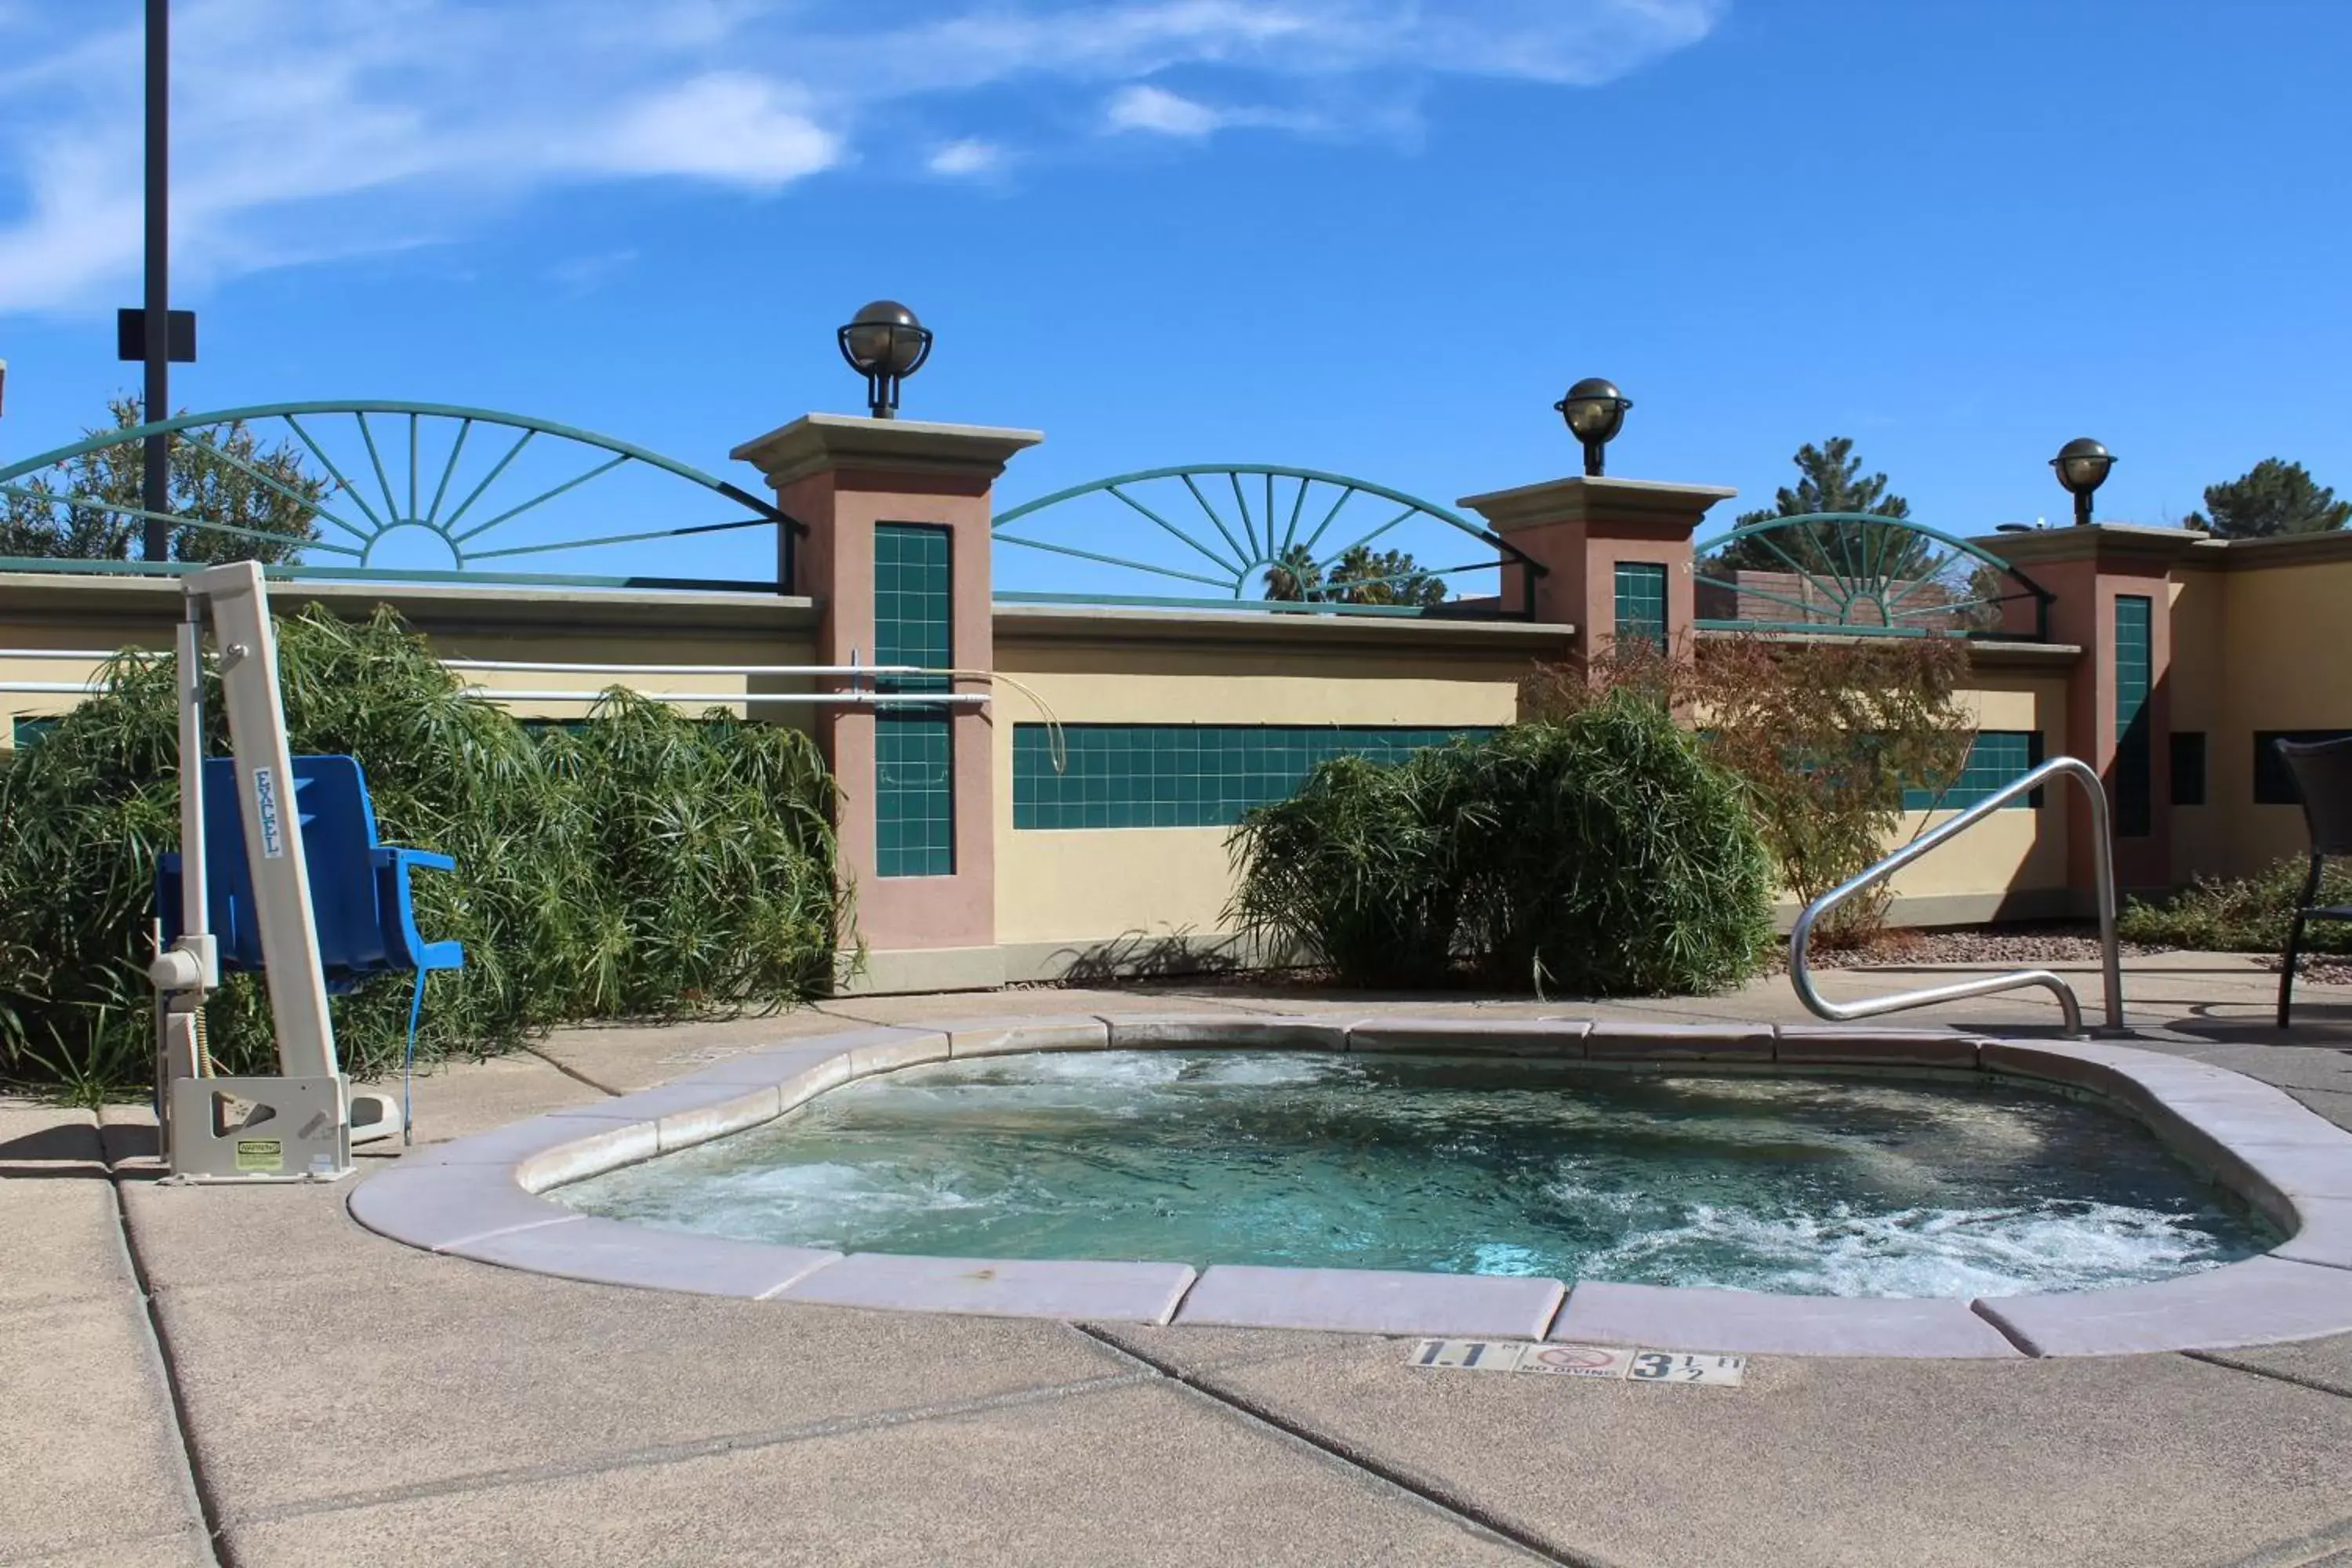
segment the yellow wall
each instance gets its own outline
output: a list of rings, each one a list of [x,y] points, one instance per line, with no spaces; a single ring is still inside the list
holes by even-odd
[[[1517,646],[1467,654],[1457,646],[1416,647],[1412,624],[1379,623],[1377,653],[1357,638],[1328,647],[1254,645],[1230,616],[1197,616],[1182,641],[1034,641],[1000,616],[997,667],[1035,689],[1063,723],[1317,724],[1467,727],[1508,724],[1517,715],[1517,683],[1534,661]],[[1014,830],[1012,726],[1040,717],[1019,692],[998,689],[996,741],[998,942],[1008,946],[1222,936],[1233,882],[1223,827]],[[1988,919],[2011,893],[2064,887],[2064,803],[2052,791],[2042,809],[2001,813],[1959,843],[1928,856],[1895,879],[1896,896],[1914,904],[1910,919]],[[1979,729],[2042,730],[2050,755],[2064,751],[2065,675],[2053,668],[1979,670],[1963,699]],[[1948,813],[1906,813],[1902,839],[1950,816]]]
[[[635,671],[626,683],[649,694],[807,690],[808,679],[657,674],[666,666],[698,663],[813,663],[814,613],[803,602],[689,594],[540,596],[471,589],[358,593],[338,588],[273,589],[273,605],[282,615],[310,599],[358,616],[388,601],[440,657],[627,665]],[[117,649],[125,646],[169,648],[183,601],[171,584],[124,585],[98,579],[0,577],[0,648]],[[597,675],[498,671],[465,673],[489,690],[596,690],[613,679]],[[0,681],[86,682],[99,674],[97,662],[0,658]],[[0,748],[13,744],[14,719],[63,714],[79,700],[75,696],[0,692]],[[504,704],[520,717],[579,718],[589,710],[585,701],[532,700]],[[753,704],[747,711],[767,721],[806,728],[811,710],[805,704]]]
[[[2209,807],[2200,814],[2213,819],[2182,869],[2230,876],[2244,875],[2280,857],[2304,854],[2308,843],[2297,806],[2253,805],[2253,737],[2258,731],[2352,729],[2352,556],[2338,545],[2352,545],[2352,538],[2229,545],[2229,570],[2192,574],[2219,587],[2216,634],[2218,691],[2204,714],[2209,759]],[[2198,728],[2179,716],[2176,699],[2176,729]],[[2183,658],[2176,643],[2175,669]],[[2211,591],[2200,582],[2191,593]]]
[[[2002,811],[1899,873],[1891,881],[1895,897],[1912,907],[1895,910],[1896,919],[1933,923],[1990,918],[2005,897],[2061,889],[2065,885],[2065,803],[2060,789],[2044,790],[2042,807]],[[2046,756],[2063,754],[2066,748],[2064,678],[2059,675],[1979,669],[1959,697],[1979,730],[2042,731]],[[1958,813],[1906,812],[1895,842],[1906,842]]]
[[[1518,684],[1541,655],[1556,658],[1563,646],[1515,626],[1479,636],[1480,628],[1384,620],[1324,636],[1329,623],[1272,629],[1226,614],[1188,617],[1180,637],[1156,620],[1149,638],[1124,636],[1117,619],[1104,617],[1098,636],[1037,640],[1018,620],[999,613],[996,668],[1034,687],[1060,722],[1476,727],[1507,725],[1517,716]],[[1042,717],[1022,694],[1001,686],[996,697],[997,933],[1002,945],[1217,934],[1232,887],[1222,827],[1014,831],[1013,824],[1013,725]]]

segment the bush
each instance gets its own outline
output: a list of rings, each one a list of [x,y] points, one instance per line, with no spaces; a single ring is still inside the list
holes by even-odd
[[[2281,858],[2252,877],[2231,880],[2201,879],[2164,903],[2131,900],[2118,919],[2119,934],[2126,941],[2192,950],[2283,952],[2293,910],[2309,870],[2306,858]],[[2303,946],[2307,952],[2352,953],[2352,924],[2314,921],[2305,924]],[[2323,904],[2352,904],[2352,872],[2331,861],[2315,901]]]
[[[1349,984],[1420,986],[1439,983],[1453,968],[1463,888],[1455,859],[1466,836],[1465,817],[1484,805],[1463,798],[1471,742],[1423,750],[1401,764],[1385,765],[1357,756],[1336,757],[1318,765],[1295,796],[1246,812],[1227,846],[1241,871],[1230,918],[1271,952],[1302,948]]]
[[[1632,690],[1694,720],[1707,757],[1738,778],[1785,890],[1804,904],[1873,866],[1892,847],[1902,822],[1906,789],[1920,788],[1940,795],[1958,782],[1970,748],[1975,721],[1958,696],[1969,667],[1965,643],[1947,637],[1788,641],[1742,635],[1705,638],[1672,654],[1639,641],[1617,643],[1580,668],[1549,670],[1528,684],[1528,707],[1538,716],[1578,712],[1618,690]],[[1814,935],[1824,945],[1859,945],[1881,927],[1892,897],[1891,883],[1882,882],[1841,904]]]
[[[430,978],[418,1056],[493,1053],[564,1018],[684,1013],[803,996],[828,981],[845,911],[836,906],[828,776],[805,735],[715,714],[698,721],[624,692],[609,693],[578,731],[538,734],[476,698],[387,612],[355,625],[314,610],[278,622],[282,694],[294,751],[361,759],[385,841],[442,850],[457,859],[456,874],[421,872],[415,880],[420,930],[466,943],[467,967]],[[157,855],[177,845],[176,714],[170,659],[132,652],[109,666],[111,689],[79,705],[0,775],[0,1080],[67,1089],[86,1099],[149,1080],[152,996],[144,976]],[[413,981],[386,975],[334,1000],[337,1043],[347,1071],[368,1078],[399,1063]],[[232,977],[208,1009],[209,1050],[224,1072],[275,1071],[267,1000],[251,977]],[[207,705],[215,755],[227,750],[216,681]]]
[[[1560,723],[1522,725],[1506,731],[1473,752],[1475,782],[1465,791],[1482,809],[1463,816],[1465,937],[1490,979],[1591,995],[1709,992],[1747,979],[1771,944],[1772,867],[1736,777],[1705,759],[1699,742],[1654,703],[1622,691]]]
[[[1710,991],[1747,978],[1770,943],[1771,869],[1735,779],[1704,761],[1696,742],[1656,703],[1620,691],[1556,723],[1530,724],[1426,751],[1393,767],[1349,757],[1322,763],[1296,797],[1248,812],[1228,842],[1240,877],[1231,917],[1265,950],[1300,952],[1351,984],[1425,985],[1443,980],[1463,958],[1487,982],[1598,995]]]

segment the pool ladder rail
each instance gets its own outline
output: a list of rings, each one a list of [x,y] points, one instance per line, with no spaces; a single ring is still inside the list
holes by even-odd
[[[2061,1006],[2065,1032],[2071,1037],[2086,1037],[2079,998],[2064,979],[2047,969],[2021,969],[1848,1003],[1832,1003],[1817,993],[1807,960],[1812,928],[1830,910],[1955,838],[2012,801],[2063,775],[2084,789],[2090,801],[2104,983],[2105,1030],[2125,1030],[2109,806],[2098,773],[2080,759],[2063,755],[2043,763],[1945,823],[1906,843],[1867,869],[1813,900],[1797,918],[1790,938],[1790,976],[1800,1001],[1813,1014],[1828,1020],[1844,1022],[2005,991],[2038,987],[2052,991]]]

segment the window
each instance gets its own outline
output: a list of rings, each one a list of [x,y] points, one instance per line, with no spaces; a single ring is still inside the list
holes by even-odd
[[[1232,826],[1247,808],[1293,795],[1317,763],[1341,754],[1364,755],[1381,762],[1398,762],[1423,747],[1491,731],[1379,727],[1154,725],[1073,725],[1064,727],[1067,767],[1055,771],[1045,725],[1016,724],[1013,743],[1014,828],[1033,830]]]
[[[2204,805],[2207,802],[2207,765],[2206,733],[2200,731],[2174,731],[2169,740],[2170,804],[2175,806]]]
[[[876,715],[877,872],[883,877],[949,876],[955,872],[951,716],[940,706],[879,707]],[[875,529],[876,663],[945,670],[951,666],[950,531],[932,525],[884,523]],[[897,691],[940,691],[950,684],[944,676],[882,678],[877,689]]]
[[[2152,831],[2152,773],[2151,716],[2147,710],[2152,669],[2151,597],[2141,595],[2118,595],[2116,604],[2115,655],[2116,694],[2115,784],[2116,833],[2118,837],[2145,837]]]
[[[2274,747],[2279,741],[2305,743],[2341,739],[2352,734],[2352,730],[2309,730],[2284,731],[2256,731],[2253,742],[2253,804],[2291,805],[2298,804],[2299,797],[2285,763]]]
[[[1665,567],[1662,563],[1620,563],[1615,565],[1614,605],[1615,635],[1620,639],[1643,639],[1663,649],[1667,641]]]
[[[1905,790],[1903,805],[1905,810],[1958,810],[1975,805],[2045,760],[2042,731],[1979,731],[1974,737],[1958,779],[1944,793],[1915,788]],[[2003,809],[2033,809],[2042,805],[2042,790],[2038,789],[2011,802]]]

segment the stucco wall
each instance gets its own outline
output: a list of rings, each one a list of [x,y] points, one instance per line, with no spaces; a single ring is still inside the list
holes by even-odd
[[[1504,725],[1517,717],[1518,682],[1538,658],[1557,658],[1565,642],[1529,626],[1475,627],[1402,622],[1250,624],[1230,615],[1125,618],[1116,612],[1042,612],[998,608],[998,668],[1034,689],[1062,722],[1451,727]],[[1013,726],[1042,717],[1019,692],[1000,687],[997,702],[997,941],[1051,973],[1051,953],[1116,942],[1141,952],[1170,939],[1222,937],[1233,881],[1223,827],[1014,828]],[[1958,843],[1912,866],[1895,883],[1903,919],[1960,921],[2053,912],[2063,903],[2063,804],[2053,795],[2042,808],[2001,813]],[[1979,729],[2042,730],[2050,755],[2065,750],[2065,652],[2012,668],[1979,668],[1963,699]],[[1906,838],[1953,814],[1907,813],[1901,832]]]
[[[1473,727],[1507,725],[1517,716],[1518,683],[1541,661],[1561,658],[1570,643],[1557,628],[1385,619],[1341,620],[999,605],[996,617],[997,668],[1034,689],[1061,723]],[[1001,685],[996,699],[997,937],[1007,948],[1119,940],[1139,942],[1220,933],[1231,884],[1223,827],[1014,829],[1013,726],[1044,718],[1026,696]]]
[[[810,689],[808,679],[658,674],[667,666],[699,663],[810,664],[815,613],[806,601],[751,595],[553,591],[464,587],[400,590],[318,584],[272,589],[272,607],[283,614],[315,602],[356,617],[388,603],[441,657],[626,665],[646,671],[627,683],[647,692],[724,693]],[[115,649],[128,646],[169,648],[184,602],[175,585],[163,582],[0,574],[0,648]],[[488,671],[468,677],[491,690],[594,690],[610,681],[595,675]],[[84,682],[98,673],[94,662],[0,658],[0,681]],[[0,691],[0,748],[11,744],[15,718],[62,714],[78,698]],[[799,727],[808,723],[805,704],[730,704],[730,710]],[[585,702],[516,701],[506,705],[520,717],[579,718],[588,710]]]
[[[2231,544],[2226,548],[2227,570],[2183,574],[2218,584],[2218,688],[2208,719],[2210,858],[2188,862],[2189,869],[2242,876],[2280,857],[2303,854],[2307,847],[2300,810],[2293,805],[2255,805],[2253,795],[2253,736],[2263,731],[2352,729],[2352,538],[2336,535]]]

